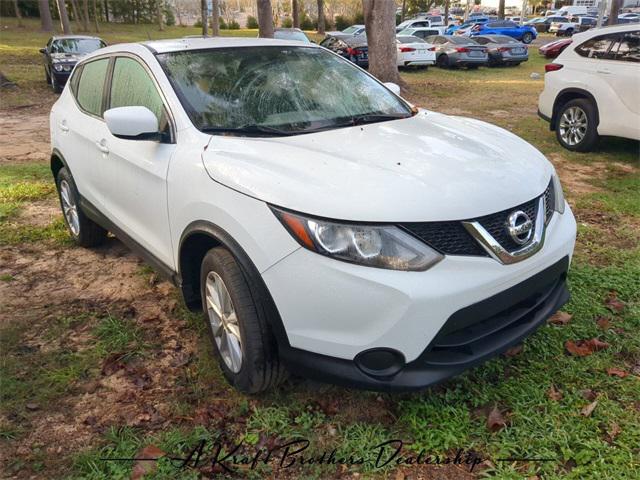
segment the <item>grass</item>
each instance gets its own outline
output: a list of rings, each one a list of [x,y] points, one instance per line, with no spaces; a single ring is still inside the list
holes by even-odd
[[[597,152],[582,154],[561,149],[546,124],[534,115],[543,80],[530,77],[533,72],[542,74],[544,62],[533,50],[529,62],[511,69],[403,71],[410,101],[430,109],[475,117],[500,125],[527,140],[556,163],[589,167],[605,164],[584,181],[594,188],[586,192],[565,191],[579,220],[578,243],[569,275],[572,298],[565,310],[573,316],[568,325],[546,325],[526,341],[523,352],[513,358],[499,357],[442,385],[414,394],[382,394],[356,391],[294,380],[279,390],[259,397],[244,397],[227,386],[212,356],[200,317],[178,306],[171,318],[200,337],[193,360],[181,367],[177,378],[160,400],[170,403],[168,422],[155,428],[112,423],[80,451],[70,451],[58,460],[40,450],[11,460],[5,471],[26,476],[47,468],[56,477],[98,479],[131,477],[131,462],[104,462],[105,457],[132,457],[144,446],[154,445],[171,454],[185,455],[203,439],[209,442],[205,453],[211,453],[211,443],[221,438],[227,450],[242,438],[251,449],[299,438],[310,439],[314,452],[336,448],[342,453],[371,458],[373,446],[393,438],[404,439],[407,451],[444,455],[463,447],[490,460],[481,474],[503,479],[538,478],[601,479],[635,478],[640,467],[640,382],[634,370],[640,365],[640,177],[638,142],[605,138]],[[114,355],[155,365],[166,354],[164,338],[157,338],[152,325],[142,325],[134,318],[86,313],[39,318],[35,324],[14,320],[0,326],[1,397],[0,442],[11,448],[29,436],[32,422],[80,400],[79,386],[100,377],[101,363]],[[68,248],[62,219],[45,226],[25,225],[19,215],[29,204],[53,199],[54,193],[48,167],[42,163],[0,165],[0,245],[20,246],[49,240],[52,250]],[[0,58],[4,73],[19,83],[18,90],[2,96],[2,107],[24,106],[51,96],[43,82],[38,50],[48,38],[30,20],[22,31],[3,18],[7,28],[0,31]],[[177,37],[197,33],[197,29],[171,27],[161,34],[153,26],[103,25],[101,34],[108,42],[144,40],[148,36]],[[584,358],[566,355],[565,342],[592,338],[607,342],[611,346]],[[299,469],[299,476],[323,478],[345,474],[337,467],[314,465]],[[487,428],[487,412],[496,406],[504,415],[506,427],[494,433]],[[395,475],[387,470],[377,470],[370,462],[350,469],[368,477]],[[168,460],[164,458],[151,478],[174,478],[178,473]],[[245,477],[278,476],[272,465],[241,472]],[[10,288],[17,280],[13,273],[1,273],[0,288]],[[606,302],[614,293],[624,306],[613,310]],[[212,472],[180,471],[181,478],[195,478]],[[551,461],[500,461],[511,457],[546,458]],[[589,417],[580,412],[595,398],[598,404]],[[628,373],[623,379],[606,373],[613,367]],[[139,268],[140,276],[147,281],[154,275],[147,267]],[[222,32],[254,37],[255,31]],[[36,403],[39,411],[25,410],[25,403]],[[203,421],[200,412],[213,410]],[[549,396],[552,388],[562,397]],[[608,326],[596,322],[606,317]]]

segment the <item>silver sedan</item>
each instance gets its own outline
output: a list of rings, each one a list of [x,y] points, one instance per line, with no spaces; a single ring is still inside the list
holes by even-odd
[[[436,49],[436,65],[442,68],[454,68],[462,66],[473,69],[486,64],[488,60],[487,48],[481,45],[474,40],[465,36],[436,35],[425,38],[425,41],[434,45]]]

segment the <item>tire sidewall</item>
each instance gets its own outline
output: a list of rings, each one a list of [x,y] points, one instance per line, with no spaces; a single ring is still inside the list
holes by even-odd
[[[64,221],[69,234],[76,243],[80,243],[83,231],[83,227],[80,215],[82,215],[78,201],[78,193],[74,181],[65,166],[58,173],[56,179],[58,198],[63,215]],[[67,218],[64,214],[64,210],[61,192],[61,183],[64,179],[69,186],[71,194],[78,210],[79,220],[79,230],[76,236],[71,229]]]

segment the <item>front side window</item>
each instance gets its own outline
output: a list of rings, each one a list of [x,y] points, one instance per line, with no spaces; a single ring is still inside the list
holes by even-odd
[[[141,64],[134,59],[126,57],[118,57],[115,62],[112,79],[109,108],[129,106],[145,106],[157,116],[161,132],[165,130],[167,123],[167,117],[165,111],[164,105],[154,83],[147,72]]]
[[[362,121],[381,121],[390,118],[404,118],[412,115],[409,107],[374,79],[347,61],[320,48],[267,46],[254,48],[224,48],[166,53],[157,56],[194,125],[202,131],[246,133],[250,131],[264,133],[269,130],[274,134],[296,134],[353,125],[356,118]]]
[[[82,67],[81,75],[77,87],[77,101],[81,108],[88,113],[98,116],[102,116],[102,104],[104,85],[109,59],[106,58],[85,63]]]
[[[603,59],[608,58],[608,53],[612,43],[616,40],[617,34],[599,36],[588,40],[575,49],[576,53],[584,57],[598,59]]]

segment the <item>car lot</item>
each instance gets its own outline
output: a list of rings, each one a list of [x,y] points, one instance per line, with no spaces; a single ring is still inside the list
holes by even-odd
[[[587,155],[561,150],[545,123],[536,118],[536,106],[543,80],[530,78],[531,73],[543,74],[545,61],[533,50],[530,61],[514,69],[403,71],[410,101],[429,109],[482,119],[501,126],[533,143],[554,162],[579,222],[578,246],[570,276],[575,297],[566,310],[574,316],[566,325],[548,325],[526,343],[524,351],[502,358],[428,392],[403,396],[370,394],[294,380],[277,393],[263,398],[244,398],[229,390],[213,365],[196,320],[184,311],[173,288],[159,280],[114,238],[96,253],[74,248],[67,243],[46,166],[48,133],[47,114],[54,95],[45,85],[37,52],[43,41],[39,36],[22,43],[17,29],[1,37],[3,72],[21,86],[3,95],[1,123],[2,277],[0,288],[3,351],[12,355],[3,365],[3,464],[10,473],[39,476],[39,468],[46,468],[52,477],[66,475],[106,477],[127,476],[131,466],[100,463],[100,446],[110,455],[133,455],[142,445],[157,444],[166,450],[193,441],[197,432],[211,436],[223,430],[231,438],[244,435],[256,443],[271,443],[296,435],[308,436],[315,442],[352,449],[397,435],[431,451],[450,451],[473,442],[477,450],[495,459],[504,452],[525,456],[550,455],[555,462],[484,466],[499,475],[515,477],[541,475],[579,478],[589,474],[619,478],[633,475],[633,450],[638,442],[637,338],[640,219],[636,200],[639,183],[637,142],[606,139],[598,151]],[[564,353],[565,342],[597,337],[611,346],[584,359]],[[495,406],[509,425],[498,433],[486,430],[487,415]],[[418,469],[420,474],[470,477],[467,471],[452,467]],[[108,43],[137,38],[133,32],[119,31],[103,34]],[[597,399],[598,405],[589,416],[579,413]],[[627,374],[623,378],[606,373],[614,367]],[[349,473],[320,470],[319,477]]]

